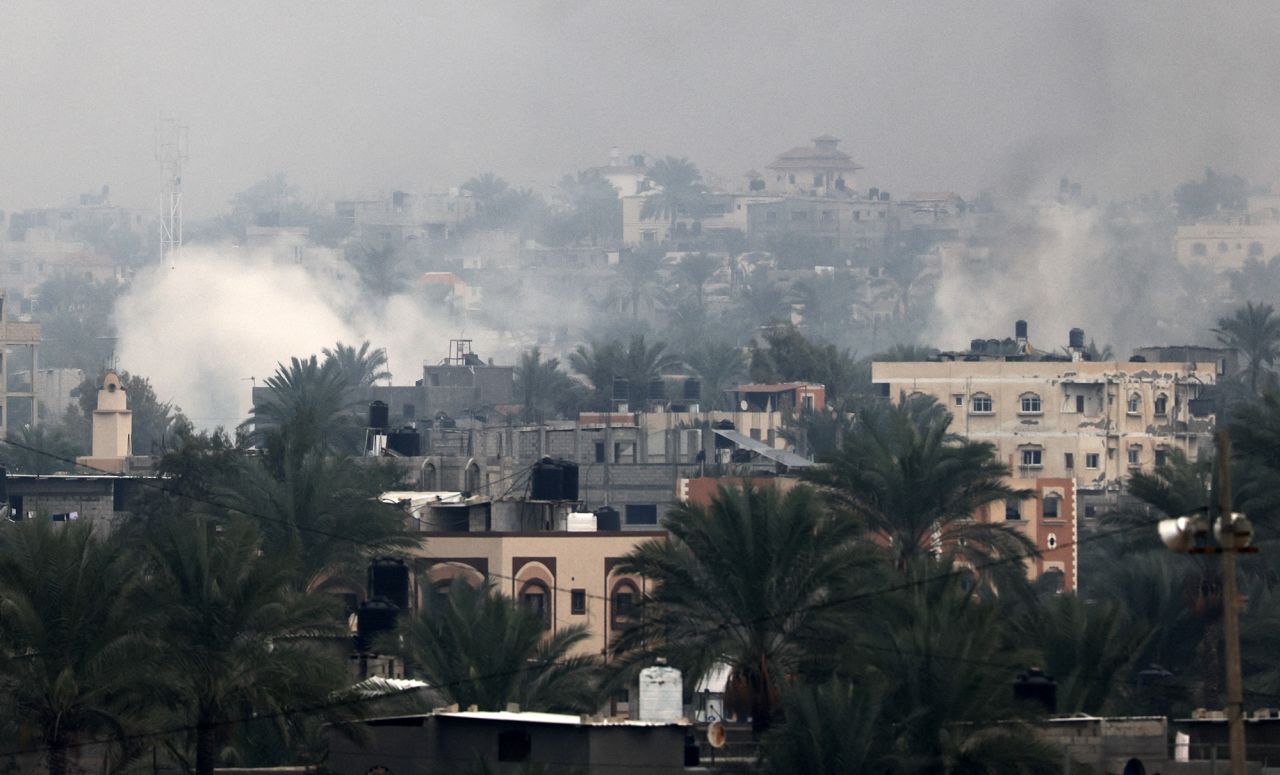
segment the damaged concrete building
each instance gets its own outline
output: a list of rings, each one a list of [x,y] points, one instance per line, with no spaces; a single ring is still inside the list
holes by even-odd
[[[1223,360],[1155,362],[1138,355],[1129,361],[1090,361],[1082,329],[1072,329],[1066,354],[1037,350],[1028,342],[1026,323],[1019,320],[1013,340],[973,340],[969,351],[942,353],[927,362],[878,362],[873,365],[873,381],[884,395],[893,399],[920,394],[934,397],[954,415],[953,430],[973,440],[990,442],[1017,478],[1064,478],[1076,482],[1085,516],[1093,516],[1100,501],[1109,501],[1121,492],[1126,478],[1136,471],[1149,472],[1177,451],[1194,461],[1209,442],[1213,424],[1212,404],[1204,399],[1222,374]]]

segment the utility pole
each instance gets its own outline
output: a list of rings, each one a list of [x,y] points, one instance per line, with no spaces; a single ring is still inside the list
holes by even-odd
[[[1233,540],[1230,546],[1222,545],[1224,635],[1226,656],[1226,706],[1229,729],[1230,761],[1231,775],[1246,775],[1244,720],[1243,716],[1242,673],[1238,617],[1239,609],[1236,561],[1239,548]],[[1218,503],[1219,535],[1229,535],[1225,527],[1234,523],[1230,474],[1230,439],[1226,429],[1219,429],[1216,434],[1218,478]]]
[[[1239,631],[1239,595],[1237,581],[1237,554],[1256,553],[1258,548],[1250,546],[1252,527],[1246,515],[1232,511],[1232,497],[1230,467],[1231,447],[1227,429],[1220,429],[1216,432],[1217,514],[1211,529],[1203,510],[1196,514],[1161,520],[1158,529],[1161,539],[1174,552],[1197,554],[1221,554],[1226,685],[1226,707],[1228,724],[1231,775],[1246,775],[1246,746],[1243,709],[1242,673]]]

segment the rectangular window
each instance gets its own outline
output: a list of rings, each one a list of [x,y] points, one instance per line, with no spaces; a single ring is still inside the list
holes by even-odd
[[[1021,520],[1020,502],[1014,499],[1010,499],[1005,501],[1005,520]]]
[[[813,185],[816,187],[820,187],[824,185],[824,175],[815,175]]]
[[[410,421],[414,420],[416,417],[416,408],[414,404],[408,403],[404,403],[402,409],[402,416],[405,420]]]
[[[958,407],[963,406],[964,400],[964,396],[961,394],[953,394],[953,404]]]
[[[587,597],[585,589],[571,589],[571,614],[576,615],[581,615],[586,613],[586,605]]]
[[[528,760],[531,752],[531,737],[528,729],[512,729],[498,732],[498,762],[523,762]]]
[[[1039,396],[1034,394],[1029,394],[1020,397],[1020,412],[1024,414],[1040,414],[1042,410],[1041,407],[1041,400]]]
[[[654,504],[629,504],[625,506],[625,519],[627,524],[632,525],[657,525],[657,506]]]
[[[598,441],[594,443],[595,459],[595,463],[605,463],[605,443],[602,441]]]
[[[752,439],[756,441],[760,441],[761,437],[761,430],[758,428],[751,428],[749,432]]]
[[[971,402],[971,412],[975,414],[990,414],[993,410],[992,400],[990,396],[983,394],[973,395]]]
[[[766,221],[771,222],[776,222],[778,219],[778,213],[775,211],[767,211],[766,214]]]
[[[1136,466],[1140,465],[1141,446],[1132,446],[1128,448],[1128,455],[1127,459],[1130,466]]]
[[[830,210],[824,210],[821,214],[821,221],[826,222],[831,222],[835,220],[835,212]]]
[[[1084,414],[1085,409],[1085,397],[1082,395],[1076,395],[1075,398],[1075,409],[1076,413]]]
[[[642,231],[642,240],[646,242],[654,242],[656,239],[656,233],[650,230]]]
[[[1088,469],[1097,469],[1099,466],[1099,453],[1086,453],[1085,460],[1085,467]]]
[[[1047,519],[1055,519],[1059,517],[1060,511],[1060,498],[1056,495],[1049,495],[1044,498],[1043,503],[1043,517]]]
[[[801,221],[808,221],[808,211],[793,211],[791,214],[791,220],[796,222]]]
[[[1157,449],[1155,452],[1155,466],[1164,466],[1167,461],[1167,454],[1165,450],[1161,449]]]
[[[1021,450],[1022,466],[1027,467],[1042,467],[1042,450],[1038,448],[1028,448]]]
[[[1074,457],[1073,453],[1064,453],[1064,467],[1069,470],[1074,469]]]

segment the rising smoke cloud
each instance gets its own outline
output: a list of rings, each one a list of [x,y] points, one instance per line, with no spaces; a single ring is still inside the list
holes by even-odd
[[[252,377],[259,385],[290,357],[317,354],[339,341],[356,345],[366,340],[387,350],[392,373],[397,384],[410,384],[421,377],[422,362],[442,358],[444,341],[462,333],[446,316],[434,313],[412,295],[402,293],[380,301],[367,301],[354,291],[356,274],[345,262],[320,272],[282,261],[280,250],[243,251],[229,247],[190,247],[171,265],[156,265],[137,277],[116,305],[120,367],[150,378],[160,398],[175,401],[199,428],[232,427],[248,415]],[[478,338],[478,347],[491,342],[483,331]]]

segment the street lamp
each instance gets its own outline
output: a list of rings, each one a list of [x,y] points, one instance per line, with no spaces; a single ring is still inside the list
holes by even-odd
[[[1236,554],[1255,553],[1259,550],[1251,546],[1253,526],[1244,514],[1232,511],[1230,472],[1230,441],[1227,431],[1219,430],[1216,435],[1218,480],[1217,485],[1218,515],[1211,530],[1205,512],[1163,520],[1157,525],[1160,538],[1170,550],[1181,553],[1200,554],[1222,554],[1224,636],[1226,656],[1226,700],[1232,775],[1246,775],[1242,690],[1242,675],[1238,617],[1239,607],[1236,572]],[[1209,542],[1210,531],[1217,543]]]

